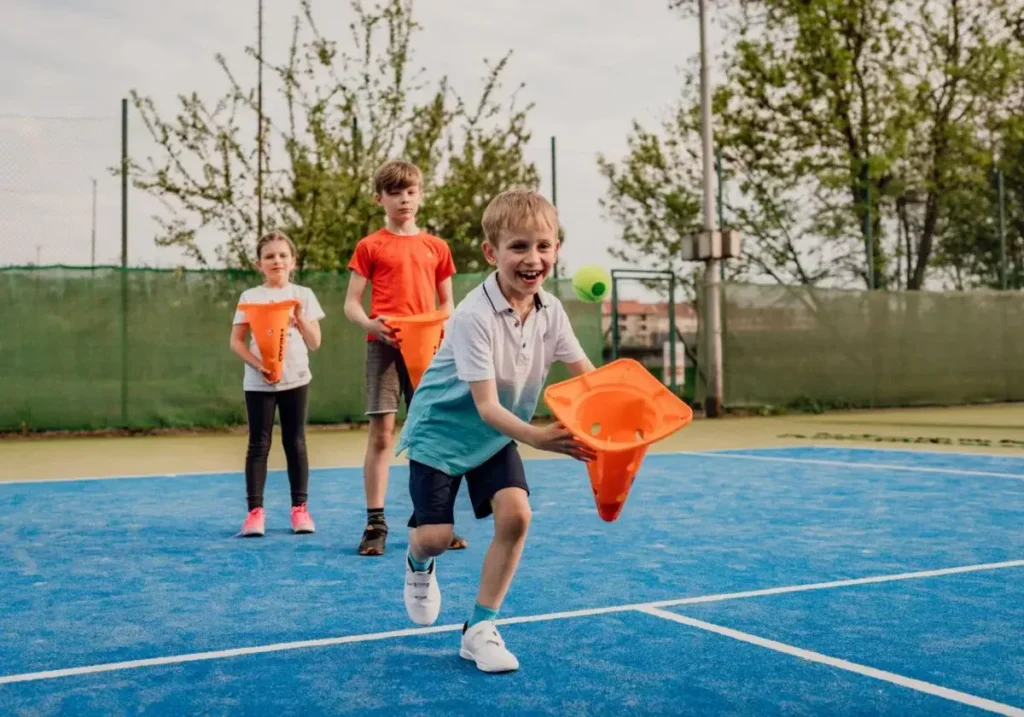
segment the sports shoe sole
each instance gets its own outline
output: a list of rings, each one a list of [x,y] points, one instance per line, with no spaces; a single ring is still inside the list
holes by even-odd
[[[483,665],[480,664],[472,654],[463,648],[460,648],[460,657],[474,663],[478,669],[486,673],[492,674],[517,671],[519,666],[513,667],[498,667]]]

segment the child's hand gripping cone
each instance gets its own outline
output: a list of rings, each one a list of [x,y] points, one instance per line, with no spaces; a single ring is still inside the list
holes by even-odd
[[[416,388],[430,364],[440,345],[443,335],[444,324],[450,314],[444,310],[436,310],[428,313],[398,317],[389,317],[386,323],[394,332],[413,387]]]
[[[267,371],[266,378],[268,382],[275,383],[281,380],[289,326],[296,307],[300,302],[296,299],[289,299],[278,302],[238,304],[238,309],[245,312],[247,321],[260,353],[261,363]]]
[[[639,363],[630,359],[620,359],[587,373],[550,386],[544,392],[545,401],[557,420],[578,438],[596,451],[598,457],[587,465],[598,513],[603,520],[611,523],[620,516],[635,477],[650,445],[668,436],[689,424],[693,416],[691,408],[654,377]]]

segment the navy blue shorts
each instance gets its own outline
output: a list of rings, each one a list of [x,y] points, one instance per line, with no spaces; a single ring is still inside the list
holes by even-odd
[[[408,524],[411,529],[419,525],[454,524],[454,505],[463,476],[453,476],[410,459],[410,494],[413,505],[413,512]],[[482,519],[492,514],[491,500],[496,493],[506,488],[517,487],[529,493],[524,467],[515,442],[510,442],[495,455],[479,466],[468,471],[465,476],[474,513],[477,519]]]

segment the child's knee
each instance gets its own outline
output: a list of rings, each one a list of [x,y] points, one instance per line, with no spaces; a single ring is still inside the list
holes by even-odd
[[[249,458],[266,459],[269,455],[271,447],[271,441],[267,438],[250,438],[247,449]]]
[[[368,439],[368,450],[374,453],[384,453],[388,451],[393,441],[394,433],[394,422],[391,416],[377,418],[376,416],[371,419],[370,429]]]
[[[428,553],[432,556],[440,555],[446,551],[450,545],[453,537],[453,525],[422,525],[415,529],[416,541],[420,549]]]
[[[304,435],[300,434],[299,435],[291,436],[282,441],[283,447],[286,453],[302,454],[306,453],[306,440]]]
[[[524,494],[521,499],[503,501],[495,505],[495,531],[507,539],[518,540],[526,536],[532,519],[532,511]]]

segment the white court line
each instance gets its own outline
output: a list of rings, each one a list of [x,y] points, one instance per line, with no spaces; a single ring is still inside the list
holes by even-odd
[[[243,470],[219,470],[215,471],[203,471],[175,473],[131,474],[99,476],[65,477],[5,480],[0,480],[0,487],[7,485],[21,485],[95,481],[141,479],[210,476],[241,474]],[[277,472],[272,469],[269,473]]]
[[[498,619],[497,624],[522,624],[609,614],[690,604],[695,604],[869,584],[1011,568],[1024,567],[1024,560],[1009,561],[817,583],[650,602]],[[448,625],[291,642],[120,662],[19,674],[0,676],[0,685],[122,670],[216,659],[291,650],[458,631],[462,630],[462,623]]]
[[[850,462],[754,455],[732,452],[737,449],[724,449],[717,451],[678,451],[647,454],[651,456],[680,456],[751,460],[769,462],[787,462],[860,468],[1006,478],[1024,480],[1024,474],[1013,474],[932,467],[917,467],[902,465]],[[199,471],[174,473],[133,474],[102,476],[65,477],[30,479],[0,480],[0,486],[89,481],[235,475],[242,473],[241,469],[231,470]],[[930,451],[916,451],[889,449],[893,452],[926,455],[1024,459],[1024,457],[989,454],[953,453]],[[346,465],[311,467],[310,471],[331,471],[358,468],[358,464]],[[751,450],[791,450],[795,448],[815,448],[837,450],[834,446],[786,446]],[[527,462],[567,461],[572,459],[556,457],[523,459]],[[875,450],[877,449],[848,447],[843,450]],[[285,473],[284,469],[273,469],[269,473]],[[391,467],[399,467],[405,464],[396,464]]]
[[[761,589],[757,590],[646,603],[644,606],[658,608],[744,598],[769,596],[815,590],[829,589],[944,576],[993,570],[1024,567],[1024,560],[1012,560],[1000,562],[903,573],[832,581],[810,584]]]
[[[731,451],[755,450],[761,452],[778,452],[800,450],[882,452],[945,457],[985,458],[1006,459],[1020,462],[1024,466],[1024,454],[936,450],[932,449],[924,450],[902,447],[907,445],[932,446],[936,444],[916,444],[882,443],[867,445],[800,443],[757,447],[752,446],[744,448],[724,449],[696,453],[721,453]],[[1024,446],[1016,449],[1024,452]],[[651,453],[651,455],[663,455],[656,453]],[[681,452],[670,452],[669,455]]]
[[[142,659],[80,667],[19,674],[0,677],[0,685],[114,671],[219,659],[256,654],[370,641],[461,630],[462,624],[400,630],[384,632],[300,641],[162,657]]]
[[[131,474],[108,475],[104,476],[63,477],[28,479],[0,480],[0,487],[7,485],[21,485],[41,483],[53,483],[90,481],[145,479],[237,475],[244,473],[243,469],[230,469],[228,470],[216,470],[173,473]],[[310,467],[310,472],[323,471],[330,471],[360,468],[355,464],[349,465]],[[269,469],[268,474],[286,474],[286,468]]]
[[[640,612],[786,654],[802,659],[855,673],[935,696],[999,714],[1024,717],[1024,710],[1016,707],[952,689],[804,649],[659,609],[649,608],[638,608]]]
[[[935,450],[918,450],[902,447],[898,444],[886,443],[881,443],[876,446],[824,444],[810,444],[766,447],[754,450],[775,451],[802,449],[811,449],[835,451],[839,450],[867,452],[871,451],[949,457],[987,458],[1006,459],[1013,461],[1020,461],[1024,466],[1024,454],[1017,454]],[[1016,450],[1024,450],[1023,446]],[[924,444],[908,444],[912,445],[926,445]]]
[[[831,466],[864,469],[883,470],[922,473],[929,473],[964,476],[1003,478],[1018,480],[1024,480],[1024,474],[978,471],[933,467],[920,467],[879,463],[869,463],[838,461],[821,459],[810,459],[755,455],[739,453],[693,453],[687,455],[724,459],[750,460],[755,461]]]

